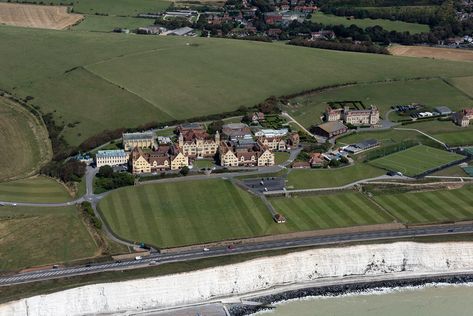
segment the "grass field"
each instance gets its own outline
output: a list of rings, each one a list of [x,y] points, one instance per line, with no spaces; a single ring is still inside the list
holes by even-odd
[[[329,101],[357,100],[361,101],[367,106],[374,104],[380,108],[381,116],[385,116],[386,112],[394,105],[403,105],[413,103],[418,103],[433,107],[443,105],[447,105],[453,110],[457,110],[469,105],[473,106],[473,100],[457,89],[440,79],[432,79],[428,80],[413,80],[384,83],[362,84],[326,90],[321,92],[295,98],[290,101],[291,105],[284,107],[292,116],[302,124],[307,127],[315,123],[321,122],[321,117],[328,105]],[[390,120],[397,120],[396,113],[391,113]]]
[[[10,182],[0,183],[0,201],[24,202],[41,203],[58,203],[70,201],[71,197],[63,186],[54,180],[46,177],[34,177],[32,178],[24,179]]]
[[[33,96],[31,103],[40,107],[43,112],[54,112],[59,122],[69,123],[80,122],[74,127],[67,127],[62,135],[72,144],[78,144],[87,137],[103,130],[126,126],[136,126],[148,121],[167,121],[174,118],[181,119],[236,109],[243,105],[253,105],[272,95],[283,95],[323,86],[353,81],[366,82],[393,79],[439,76],[448,77],[473,76],[473,64],[397,57],[321,50],[271,43],[201,38],[130,36],[120,34],[93,32],[65,32],[7,27],[0,26],[1,51],[0,56],[0,67],[5,75],[0,78],[0,86],[22,97]],[[17,53],[21,45],[23,54]],[[287,60],[283,65],[279,60]]]
[[[341,194],[321,195],[297,196],[290,198],[281,197],[279,198],[271,198],[270,201],[277,211],[283,214],[287,218],[286,226],[295,231],[321,229],[352,226],[363,225],[387,223],[392,222],[393,218],[383,211],[374,203],[359,193],[339,193]]]
[[[7,99],[0,97],[0,182],[27,176],[36,173],[40,167],[46,163],[51,158],[52,152],[51,145],[49,141],[47,131],[42,122],[27,110],[19,105],[14,103]]]
[[[86,15],[84,20],[80,23],[76,25],[72,28],[73,30],[84,31],[112,32],[114,28],[126,28],[132,30],[153,24],[154,20],[139,18],[132,17],[112,16],[108,16]]]
[[[288,188],[299,189],[330,187],[336,187],[348,184],[362,179],[376,177],[385,174],[386,172],[382,170],[363,163],[358,163],[352,166],[336,169],[307,169],[291,170],[288,176],[288,182],[287,184]]]
[[[279,232],[281,226],[273,222],[272,218],[261,201],[257,198],[235,187],[231,182],[222,180],[207,180],[205,181],[193,181],[164,184],[146,185],[121,189],[112,193],[100,202],[100,208],[112,230],[124,238],[134,241],[150,243],[159,247],[170,247],[228,239],[251,237]]]
[[[320,11],[312,15],[312,22],[328,25],[342,25],[347,26],[355,25],[363,29],[368,27],[372,27],[378,25],[387,31],[408,32],[412,34],[418,33],[429,32],[429,26],[427,25],[415,23],[409,23],[401,21],[393,21],[385,19],[349,19],[345,17],[337,16],[324,13]]]
[[[285,162],[289,159],[290,155],[288,152],[276,152],[274,153],[275,157],[275,164],[281,164]]]
[[[387,170],[398,171],[408,176],[414,176],[435,168],[449,163],[454,161],[461,160],[464,156],[427,146],[423,145],[418,145],[371,161],[368,164]]]
[[[425,192],[394,194],[382,194],[374,197],[375,201],[381,204],[387,210],[402,222],[407,223],[421,223],[451,221],[468,220],[473,219],[473,187],[469,186],[465,186],[464,188],[452,190],[444,190]]]
[[[456,87],[468,95],[472,98],[473,98],[473,76],[468,76],[470,77],[461,77],[453,78],[449,79],[449,83],[450,82]]]
[[[96,255],[97,247],[92,237],[79,217],[79,213],[75,206],[59,208],[8,207],[4,206],[0,208],[0,258],[0,271],[15,270],[28,267],[64,262]]]
[[[203,159],[198,159],[200,160],[195,160],[193,164],[193,168],[194,170],[198,170],[202,168],[211,168],[215,166],[215,162],[213,160]]]

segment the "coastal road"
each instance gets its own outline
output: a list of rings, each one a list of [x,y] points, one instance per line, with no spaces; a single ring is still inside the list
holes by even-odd
[[[294,239],[271,241],[260,243],[252,243],[237,245],[232,249],[224,247],[213,248],[208,251],[198,250],[188,251],[170,254],[153,254],[140,260],[133,260],[117,262],[98,263],[82,266],[60,268],[34,271],[21,273],[0,277],[0,286],[6,286],[24,283],[90,274],[109,271],[117,271],[142,268],[167,263],[180,262],[221,256],[236,255],[254,252],[312,246],[320,246],[352,242],[373,241],[380,240],[443,235],[473,233],[473,223],[468,223],[462,224],[450,224],[431,226],[412,227],[403,229],[365,232],[322,236]]]

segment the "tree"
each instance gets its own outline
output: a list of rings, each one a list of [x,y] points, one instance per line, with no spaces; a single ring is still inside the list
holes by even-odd
[[[112,167],[108,165],[105,165],[100,167],[97,175],[100,177],[103,177],[108,178],[112,177],[112,176],[114,172]]]
[[[219,121],[213,121],[213,122],[209,124],[207,129],[209,134],[215,134],[217,131],[220,132],[222,131],[222,127],[224,124],[225,123],[221,120],[217,120]]]
[[[340,165],[340,161],[336,160],[337,159],[332,159],[329,164],[329,166],[334,167],[339,167]]]
[[[340,162],[344,164],[348,164],[349,162],[348,158],[344,156],[343,155],[340,159]]]
[[[180,171],[180,173],[181,175],[186,176],[189,172],[190,171],[188,167],[186,166],[184,166]]]

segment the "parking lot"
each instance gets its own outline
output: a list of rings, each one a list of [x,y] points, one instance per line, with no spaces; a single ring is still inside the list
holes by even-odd
[[[259,178],[249,179],[243,180],[243,183],[251,190],[255,192],[260,193],[271,191],[283,190],[285,186],[285,179],[280,177],[261,177],[263,178]]]

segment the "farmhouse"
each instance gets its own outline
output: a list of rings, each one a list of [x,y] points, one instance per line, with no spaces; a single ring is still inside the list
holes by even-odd
[[[316,127],[315,132],[317,135],[322,136],[327,138],[331,138],[345,133],[348,131],[348,127],[339,121],[333,121],[321,124]]]
[[[124,150],[129,151],[136,147],[143,148],[152,148],[157,147],[155,141],[155,137],[154,133],[150,132],[139,132],[137,133],[123,133],[122,137],[123,141],[123,146]]]
[[[270,149],[258,142],[243,142],[241,145],[239,142],[227,141],[222,141],[220,147],[219,152],[221,165],[225,167],[250,166],[270,166],[274,165],[274,154],[270,150]]]
[[[379,115],[379,111],[376,106],[371,106],[370,109],[360,109],[362,110],[355,109],[351,109],[347,106],[337,109],[333,109],[330,107],[328,107],[325,113],[325,117],[327,122],[331,122],[341,120],[346,124],[350,124],[356,126],[365,126],[369,125],[372,126],[378,124],[380,119]]]
[[[179,134],[178,142],[179,148],[185,156],[193,158],[200,157],[214,157],[217,152],[220,139],[220,135],[217,131],[213,138],[201,128],[197,128],[195,129],[187,129]]]
[[[453,114],[452,117],[454,123],[462,127],[466,127],[469,126],[471,118],[472,120],[473,118],[473,108],[468,108],[470,109],[464,109],[460,111]]]
[[[223,137],[232,141],[236,141],[242,139],[252,139],[252,134],[250,129],[247,124],[239,123],[229,123],[231,124],[226,124],[222,126],[222,133]]]
[[[125,164],[128,162],[128,156],[125,152],[124,150],[99,150],[96,155],[96,165],[98,168],[105,165],[113,166]]]

